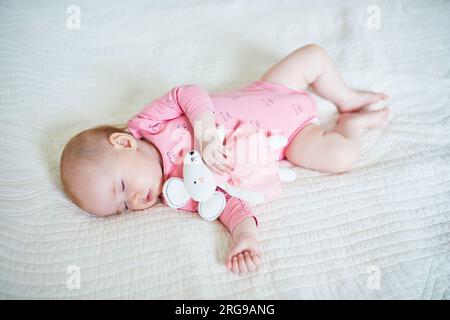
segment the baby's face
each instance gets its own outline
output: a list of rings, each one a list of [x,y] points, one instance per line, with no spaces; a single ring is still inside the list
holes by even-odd
[[[136,140],[137,146],[136,151],[130,148],[126,149],[117,149],[112,146],[113,150],[111,157],[106,161],[106,165],[99,166],[94,165],[86,170],[90,173],[86,175],[89,181],[84,181],[80,180],[75,186],[76,192],[83,201],[83,208],[87,211],[97,215],[104,216],[121,213],[127,210],[141,210],[146,209],[154,205],[162,191],[163,179],[161,160],[158,150],[147,142],[140,140]]]

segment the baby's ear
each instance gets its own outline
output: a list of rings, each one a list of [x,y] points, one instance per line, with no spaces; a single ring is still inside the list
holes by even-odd
[[[113,146],[114,147],[118,149],[129,149],[136,150],[137,148],[137,141],[132,135],[124,133],[116,132],[110,135],[109,140],[110,142]]]

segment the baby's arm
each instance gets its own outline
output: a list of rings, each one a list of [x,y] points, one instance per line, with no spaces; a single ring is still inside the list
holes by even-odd
[[[227,204],[219,219],[230,231],[232,238],[232,243],[226,258],[226,265],[227,269],[236,273],[242,272],[255,271],[261,263],[261,251],[259,246],[259,242],[257,238],[257,219],[248,208],[246,203],[239,199],[231,197],[227,202]]]
[[[144,129],[156,133],[161,129],[161,124],[179,117],[185,114],[193,128],[195,120],[207,113],[213,114],[214,107],[209,95],[203,88],[197,85],[185,85],[175,87],[162,96],[154,100],[148,104],[128,122],[129,130],[134,130],[138,138],[140,138],[139,130]]]
[[[144,129],[151,132],[156,133],[161,129],[161,124],[184,115],[186,115],[194,130],[194,134],[200,145],[202,155],[209,168],[219,174],[224,173],[232,168],[231,163],[223,156],[222,143],[219,138],[216,131],[214,112],[215,109],[208,92],[198,85],[185,85],[175,87],[164,95],[145,106],[142,111],[133,117],[128,123],[129,130],[138,138],[141,138],[140,130]]]

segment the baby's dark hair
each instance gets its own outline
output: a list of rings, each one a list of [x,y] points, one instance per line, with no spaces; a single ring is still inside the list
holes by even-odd
[[[81,202],[72,190],[71,181],[75,178],[83,173],[83,166],[94,163],[100,166],[107,158],[106,156],[111,154],[112,147],[109,141],[110,135],[116,132],[130,134],[125,130],[127,126],[121,125],[101,125],[82,131],[71,138],[64,148],[60,160],[60,175],[64,192],[77,206],[81,207]]]

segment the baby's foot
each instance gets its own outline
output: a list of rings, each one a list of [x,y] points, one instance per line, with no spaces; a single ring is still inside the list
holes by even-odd
[[[231,271],[235,273],[241,273],[252,272],[257,271],[257,269],[261,264],[261,252],[259,248],[259,242],[255,234],[251,233],[243,233],[233,238],[232,245],[228,254],[226,258],[226,264],[227,270]]]
[[[358,112],[348,113],[341,114],[338,120],[338,124],[335,130],[340,133],[349,138],[358,138],[362,136],[364,132],[368,129],[374,129],[380,127],[387,119],[390,112],[389,108],[386,107],[381,109],[372,111],[362,111]]]
[[[336,104],[337,107],[340,113],[351,112],[357,111],[369,105],[377,102],[382,100],[386,100],[389,98],[386,94],[378,92],[362,91],[353,91],[349,96],[349,97],[345,99],[341,102]]]

